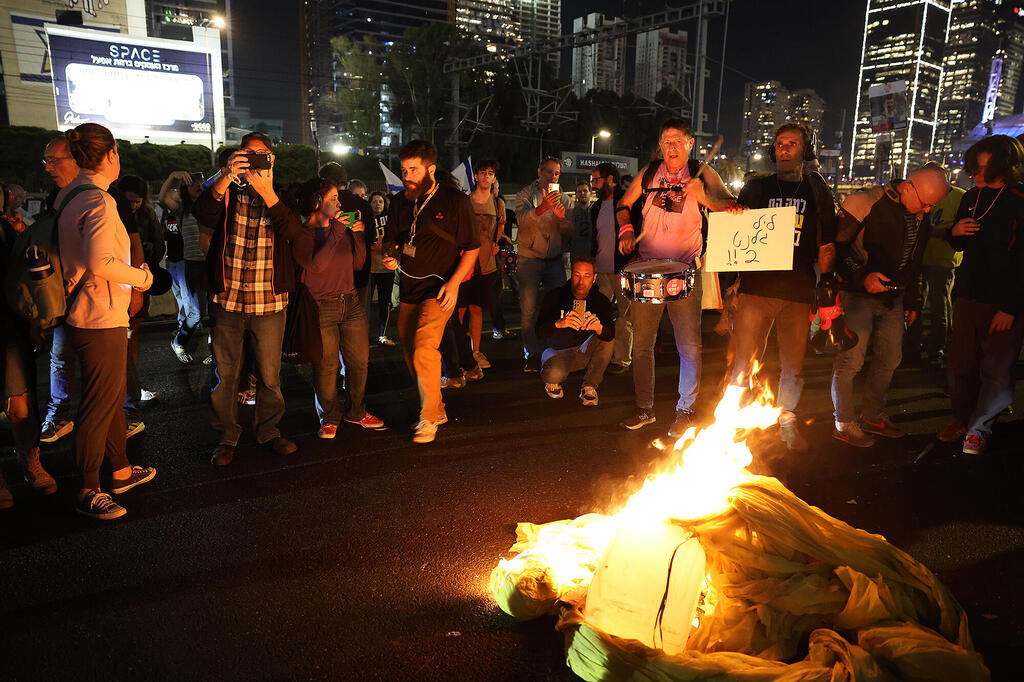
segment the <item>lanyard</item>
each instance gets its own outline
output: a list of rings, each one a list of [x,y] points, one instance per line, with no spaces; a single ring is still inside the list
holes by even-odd
[[[417,220],[419,215],[435,194],[439,187],[439,183],[435,181],[434,187],[432,189],[427,195],[423,203],[417,207],[415,200],[412,211],[413,216],[410,228],[410,236],[408,244],[412,245],[414,241],[416,233]]]

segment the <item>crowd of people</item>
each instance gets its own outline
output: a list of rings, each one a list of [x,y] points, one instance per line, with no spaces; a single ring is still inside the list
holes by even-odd
[[[282,188],[274,182],[274,149],[268,136],[252,132],[220,155],[220,170],[211,178],[182,170],[171,174],[157,192],[158,217],[143,179],[121,173],[116,141],[104,126],[85,123],[48,143],[42,161],[57,186],[46,209],[55,217],[66,314],[49,336],[50,389],[45,414],[37,411],[35,354],[45,348],[44,329],[3,302],[5,407],[25,481],[32,489],[51,495],[58,487],[39,459],[39,447],[74,433],[74,453],[81,480],[75,510],[94,519],[116,519],[127,511],[114,497],[154,479],[156,469],[130,464],[125,441],[145,428],[138,408],[157,395],[139,382],[137,332],[152,295],[170,288],[177,305],[177,326],[169,345],[179,362],[211,365],[210,420],[215,436],[212,465],[230,465],[242,434],[239,404],[255,404],[255,441],[282,457],[298,449],[278,428],[286,409],[280,378],[283,359],[311,363],[319,439],[334,439],[343,422],[371,431],[386,428],[365,404],[371,346],[392,347],[391,325],[420,399],[412,440],[428,444],[448,418],[442,392],[482,378],[490,363],[481,346],[486,312],[496,338],[508,338],[500,299],[511,271],[521,315],[524,372],[537,373],[548,397],[562,400],[570,375],[580,373],[580,405],[596,407],[604,374],[632,372],[636,408],[620,424],[633,431],[655,423],[655,343],[666,311],[678,359],[678,396],[668,433],[678,438],[693,424],[701,377],[703,308],[721,308],[720,330],[731,336],[727,382],[751,386],[773,326],[779,339],[779,439],[793,452],[808,448],[797,426],[804,360],[814,328],[845,322],[848,342],[837,348],[831,385],[835,439],[859,448],[906,435],[885,413],[886,392],[900,362],[946,362],[952,419],[937,436],[971,455],[985,451],[995,418],[1013,402],[1013,367],[1024,339],[1024,246],[1016,232],[1024,222],[1024,146],[1008,136],[988,136],[965,152],[965,169],[975,185],[969,192],[951,186],[946,169],[932,161],[901,178],[851,194],[840,202],[815,169],[812,137],[801,124],[781,125],[768,152],[776,172],[750,174],[735,197],[710,165],[691,159],[694,141],[687,121],[672,117],[659,128],[659,155],[632,179],[603,162],[569,194],[560,190],[561,163],[548,157],[508,208],[498,189],[499,163],[483,158],[474,165],[475,188],[467,195],[437,164],[437,147],[415,139],[400,150],[402,192],[373,192],[333,162],[306,181]],[[794,207],[793,268],[779,271],[710,274],[705,269],[709,213]],[[644,262],[677,264],[686,289],[652,296],[626,285],[624,271]],[[5,188],[0,261],[3,280],[26,259],[13,249],[19,233],[32,228],[14,193]],[[199,341],[208,334],[211,356],[198,360]],[[80,372],[80,406],[73,416],[70,406]],[[377,325],[371,332],[368,311],[376,294]],[[0,479],[0,508],[14,500]],[[855,398],[854,377],[864,372],[862,397]],[[104,487],[99,471],[105,461],[113,473]]]

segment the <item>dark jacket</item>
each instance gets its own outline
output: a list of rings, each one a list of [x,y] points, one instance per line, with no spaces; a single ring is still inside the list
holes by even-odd
[[[559,350],[581,346],[588,338],[594,335],[594,331],[585,331],[557,328],[554,323],[573,310],[574,298],[571,281],[546,293],[539,308],[535,328],[538,338],[545,342],[545,347]],[[614,341],[617,310],[605,295],[599,292],[595,282],[586,299],[587,311],[597,315],[602,325],[602,333],[597,336],[604,341]]]
[[[996,200],[997,190],[986,190],[981,199],[982,191],[977,188],[970,189],[961,200],[956,220],[977,215],[981,228],[972,236],[949,237],[953,249],[963,252],[963,260],[956,272],[954,296],[982,303],[997,304],[1002,312],[1016,316],[1024,313],[1024,185],[1006,185]]]
[[[367,201],[345,189],[339,191],[339,203],[342,212],[359,212],[360,216],[359,220],[364,224],[363,236],[367,253],[376,238],[373,228],[373,216],[372,209]],[[354,274],[354,285],[357,290],[365,287],[369,284],[371,265],[371,259],[366,258],[364,262]]]
[[[615,216],[617,205],[624,195],[626,191],[616,186],[613,192],[613,196],[611,200],[613,203],[613,220],[615,232],[615,243],[614,266],[616,272],[620,271],[634,255],[633,253],[626,255],[622,254],[619,250],[618,222]],[[591,227],[591,243],[590,252],[592,257],[596,257],[598,248],[598,231],[597,222],[603,200],[599,199],[590,207]],[[638,202],[642,202],[643,196]]]
[[[212,187],[204,191],[193,206],[192,213],[201,225],[213,230],[211,242],[206,261],[206,276],[210,294],[219,294],[225,292],[224,269],[224,259],[226,255],[226,232],[229,221],[233,224],[235,205],[240,190],[232,184],[223,200],[214,199]],[[303,229],[300,217],[285,205],[283,201],[279,201],[267,210],[273,226],[273,285],[275,294],[293,292],[296,282],[294,261],[290,242],[300,237]]]
[[[843,279],[843,288],[864,295],[873,296],[890,304],[903,292],[903,305],[906,310],[919,311],[922,303],[922,263],[926,245],[931,233],[929,214],[924,215],[915,233],[911,256],[903,268],[899,267],[903,255],[907,234],[905,219],[906,210],[900,201],[897,187],[903,180],[894,180],[887,185],[874,187],[850,195],[843,203],[838,222],[836,264],[838,272]],[[877,272],[905,289],[879,294],[868,294],[864,289],[864,280],[871,272]]]

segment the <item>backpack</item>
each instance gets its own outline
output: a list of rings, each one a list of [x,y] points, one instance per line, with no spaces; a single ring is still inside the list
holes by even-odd
[[[49,329],[58,325],[66,314],[71,302],[83,283],[79,283],[69,297],[65,291],[63,270],[60,256],[58,223],[61,213],[70,201],[81,192],[90,189],[104,191],[93,184],[82,184],[72,189],[54,214],[40,218],[15,238],[10,252],[6,279],[3,284],[4,294],[8,304],[15,314],[28,321],[37,323],[41,329]]]
[[[642,229],[643,217],[643,208],[646,203],[646,195],[642,192],[640,201],[634,202],[631,212],[631,221],[634,226],[639,226],[636,232],[637,237]],[[661,160],[653,160],[645,169],[641,178],[641,186],[643,190],[647,190],[653,181],[662,162]],[[701,228],[702,236],[702,249],[700,255],[702,259],[707,248],[708,230],[708,211],[703,205],[699,209],[702,220]],[[694,159],[687,159],[687,171],[691,178],[697,178],[706,186],[702,173],[702,163]]]

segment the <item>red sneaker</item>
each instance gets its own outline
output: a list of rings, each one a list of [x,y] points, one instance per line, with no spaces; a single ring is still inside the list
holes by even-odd
[[[357,420],[345,419],[346,422],[358,425],[365,429],[378,430],[382,430],[386,428],[383,421],[377,417],[367,412],[361,420]]]
[[[958,422],[952,421],[937,434],[937,439],[942,442],[950,443],[959,441],[967,435],[967,429]]]
[[[964,439],[962,451],[964,454],[975,455],[983,453],[987,446],[985,437],[979,435],[969,434]]]
[[[337,432],[338,426],[331,424],[323,424],[318,431],[318,438],[323,439],[331,439],[335,438]]]

